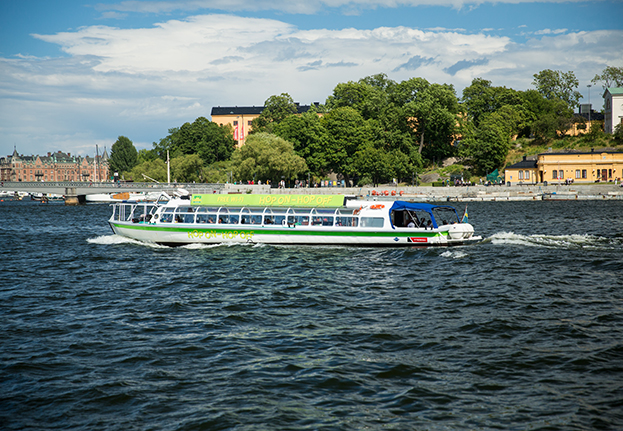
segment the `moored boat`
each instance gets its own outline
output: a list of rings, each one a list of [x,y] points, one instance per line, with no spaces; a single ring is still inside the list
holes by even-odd
[[[371,201],[349,200],[342,195],[181,195],[173,197],[163,193],[158,201],[151,203],[115,203],[109,223],[114,233],[140,241],[172,246],[199,243],[205,244],[234,243],[377,246],[443,246],[460,245],[481,241],[481,236],[475,236],[473,226],[460,219],[454,207],[402,201]]]

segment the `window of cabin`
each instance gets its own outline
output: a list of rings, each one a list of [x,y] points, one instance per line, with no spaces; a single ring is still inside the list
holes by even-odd
[[[558,172],[557,170],[553,170],[552,173],[552,179],[558,179]]]
[[[581,178],[581,172],[580,170],[576,170],[575,173],[575,178],[577,179]]]

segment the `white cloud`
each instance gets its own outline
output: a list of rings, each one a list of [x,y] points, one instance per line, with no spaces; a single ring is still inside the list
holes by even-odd
[[[621,66],[620,47],[623,31],[568,32],[557,34],[552,31],[533,36],[521,44],[500,36],[444,30],[431,31],[402,27],[381,27],[370,30],[347,29],[339,30],[314,29],[302,31],[291,25],[276,20],[243,18],[230,15],[201,15],[182,20],[169,20],[149,28],[123,29],[105,26],[93,26],[51,35],[35,35],[38,39],[59,45],[68,57],[56,58],[36,58],[28,56],[0,60],[0,129],[3,137],[0,143],[0,155],[10,154],[15,143],[23,153],[41,153],[57,150],[92,154],[95,144],[111,146],[119,134],[130,137],[139,148],[151,148],[151,143],[167,135],[167,130],[203,115],[209,117],[211,106],[260,105],[271,95],[286,92],[301,103],[323,102],[337,84],[383,72],[397,82],[419,75],[433,82],[453,84],[458,93],[476,77],[483,77],[498,85],[520,90],[530,88],[534,73],[547,68],[575,72],[582,86],[608,65]],[[599,107],[597,91],[593,90],[592,102]]]
[[[343,13],[351,15],[356,14],[363,10],[386,8],[426,6],[438,6],[451,7],[458,9],[465,7],[475,7],[487,3],[492,4],[507,3],[511,4],[534,3],[534,0],[318,0],[314,1],[304,0],[184,0],[146,1],[130,0],[112,4],[106,3],[96,4],[95,8],[100,11],[134,12],[156,14],[180,11],[217,10],[231,12],[250,11],[254,12],[268,10],[296,14],[311,14],[328,9],[340,9]],[[540,0],[541,3],[562,3],[581,2],[586,0]]]

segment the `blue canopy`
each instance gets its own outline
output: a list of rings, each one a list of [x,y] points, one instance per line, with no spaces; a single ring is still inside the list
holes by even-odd
[[[395,210],[425,211],[430,215],[434,227],[437,228],[438,226],[432,210],[438,208],[447,209],[451,210],[456,214],[456,209],[451,206],[444,206],[436,205],[425,203],[418,203],[402,201],[395,201],[390,209],[390,213]],[[392,228],[396,228],[391,221],[391,216],[390,218],[390,223],[392,224]],[[457,219],[458,221],[458,214]]]

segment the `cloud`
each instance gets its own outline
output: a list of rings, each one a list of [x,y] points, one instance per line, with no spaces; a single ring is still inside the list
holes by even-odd
[[[4,136],[0,144],[0,154],[10,154],[15,143],[23,153],[41,153],[59,149],[77,154],[98,144],[111,146],[119,135],[129,136],[139,148],[151,148],[151,143],[167,135],[168,129],[201,116],[209,117],[211,106],[261,105],[269,96],[286,92],[302,104],[325,100],[337,84],[379,73],[387,73],[390,79],[400,82],[418,75],[432,82],[453,84],[459,93],[477,76],[490,80],[493,84],[521,90],[531,88],[532,75],[544,69],[573,70],[582,85],[609,65],[623,66],[619,54],[623,31],[617,30],[582,32],[546,33],[526,37],[525,42],[513,42],[510,38],[488,34],[446,30],[423,30],[405,27],[381,27],[365,30],[350,28],[339,30],[318,29],[304,30],[277,20],[238,17],[234,15],[212,14],[160,22],[151,27],[128,29],[99,25],[49,35],[35,34],[36,39],[59,46],[66,55],[58,58],[38,58],[31,56],[0,58],[0,129]],[[599,103],[593,90],[593,104]]]
[[[430,64],[434,62],[434,58],[425,58],[418,55],[412,57],[406,62],[393,69],[394,72],[397,72],[401,70],[407,70],[412,71],[416,70],[422,66]]]
[[[494,4],[507,3],[511,4],[534,3],[534,0],[319,0],[315,1],[303,0],[180,0],[148,1],[128,0],[117,3],[100,3],[95,5],[96,10],[104,12],[114,11],[126,13],[130,12],[148,14],[167,14],[177,11],[189,11],[194,12],[202,10],[223,11],[230,13],[235,12],[243,12],[276,11],[289,14],[313,14],[328,10],[339,10],[346,15],[356,15],[365,10],[372,10],[382,8],[429,6],[451,7],[455,9],[461,9],[465,7],[472,9],[483,4]],[[540,0],[540,3],[558,3],[581,2],[586,0]]]
[[[462,60],[458,62],[447,68],[443,69],[446,73],[452,76],[456,75],[458,71],[470,68],[474,66],[479,66],[488,64],[488,59],[478,59],[476,60]]]

